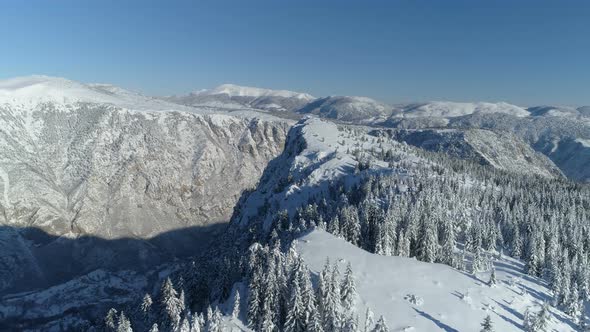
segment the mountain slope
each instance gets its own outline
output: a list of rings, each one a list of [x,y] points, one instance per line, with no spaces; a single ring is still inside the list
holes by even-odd
[[[495,169],[496,164],[481,167],[472,162],[450,158],[444,153],[432,153],[380,136],[370,135],[361,127],[340,125],[317,119],[299,121],[289,132],[284,153],[269,164],[256,190],[246,195],[237,206],[231,224],[247,235],[259,230],[261,234],[252,237],[271,246],[276,242],[295,238],[295,247],[317,277],[327,257],[338,264],[342,272],[350,262],[357,278],[358,299],[356,313],[368,307],[385,317],[392,331],[425,330],[469,331],[476,329],[488,313],[499,331],[524,331],[525,311],[537,312],[545,301],[556,301],[556,306],[549,308],[549,325],[559,331],[576,331],[578,318],[585,319],[575,308],[578,302],[558,302],[563,292],[545,275],[580,265],[575,257],[570,264],[567,251],[583,242],[579,235],[586,222],[585,210],[588,206],[588,188],[562,179],[548,179],[520,169],[518,173]],[[468,142],[481,154],[493,141],[485,138],[467,137]],[[547,243],[552,242],[564,256],[545,255]],[[496,269],[497,287],[488,286],[492,265]],[[576,273],[563,272],[565,280],[578,278]],[[507,252],[514,258],[497,257],[497,250]],[[580,210],[563,208],[574,204],[583,206]],[[544,264],[536,260],[543,255]],[[585,297],[573,294],[581,301]]]
[[[271,206],[275,211],[286,210],[293,214],[295,209],[311,199],[327,195],[331,184],[343,182],[348,187],[360,181],[364,176],[402,173],[400,176],[406,176],[411,170],[410,166],[415,164],[432,165],[432,161],[421,156],[421,149],[413,148],[391,139],[385,139],[387,131],[372,130],[368,135],[369,128],[340,126],[328,121],[315,118],[308,118],[300,121],[290,130],[283,153],[269,164],[260,181],[259,188],[240,202],[233,219],[244,225],[259,218],[259,210]],[[514,146],[514,141],[507,141],[499,146],[494,144],[499,134],[483,131],[469,134],[458,133],[480,157],[485,159],[490,166],[516,174],[539,175],[551,178],[559,177],[559,173],[546,158],[538,156],[524,144]],[[381,159],[388,151],[398,163],[391,164]],[[368,163],[371,167],[369,174],[359,173]],[[273,216],[266,216],[267,226]],[[502,155],[507,152],[514,155]],[[400,168],[400,164],[407,165]]]
[[[567,177],[575,181],[586,182],[590,181],[590,168],[585,166],[590,165],[589,148],[578,142],[590,139],[590,123],[574,118],[559,116],[543,116],[520,118],[505,114],[475,114],[451,119],[447,127],[462,129],[481,128],[513,133],[529,144],[536,150],[548,156],[560,169]]]
[[[523,273],[521,263],[505,257],[495,261],[498,284],[494,287],[488,287],[489,273],[479,273],[474,276],[464,273],[445,265],[420,262],[411,258],[382,256],[368,253],[324,231],[316,230],[295,241],[295,247],[313,272],[319,274],[327,259],[338,264],[342,272],[349,262],[355,272],[358,293],[357,312],[363,313],[367,307],[374,311],[376,318],[383,314],[391,331],[478,331],[485,316],[490,314],[496,331],[521,331],[524,313],[529,306],[540,305],[551,298],[550,291],[543,283],[531,278]],[[550,322],[548,330],[563,331],[577,331],[576,327],[565,321],[562,312],[551,309],[556,318]]]
[[[544,155],[535,151],[527,144],[513,134],[480,129],[457,130],[451,129],[420,129],[416,130],[396,130],[389,133],[396,139],[427,150],[446,153],[453,156],[476,161],[483,165],[489,165],[499,169],[522,174],[529,174],[533,173],[548,177],[561,177],[561,171]]]
[[[268,162],[282,151],[289,122],[267,116],[263,119],[231,116],[226,114],[211,114],[210,110],[190,108],[131,94],[110,86],[88,85],[60,79],[43,78],[19,79],[2,83],[2,101],[0,105],[0,209],[2,213],[0,232],[14,232],[1,237],[5,242],[0,244],[5,250],[0,256],[0,263],[13,270],[4,276],[0,292],[55,283],[96,268],[117,268],[121,262],[127,262],[129,268],[157,264],[162,256],[186,254],[199,249],[200,245],[188,245],[209,225],[228,221],[242,190],[254,187]],[[102,242],[87,240],[73,246],[67,240],[85,236],[106,239],[146,239],[132,246],[98,250]],[[146,242],[158,234],[186,228],[186,233],[173,235],[177,241],[162,241],[156,246]],[[65,259],[54,265],[46,264],[50,259],[44,252],[63,253]],[[29,232],[31,227],[56,237],[52,239]],[[133,109],[122,108],[128,102],[132,103]]]

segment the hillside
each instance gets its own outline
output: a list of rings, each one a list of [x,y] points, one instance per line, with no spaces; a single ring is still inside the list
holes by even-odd
[[[266,116],[214,114],[208,109],[190,108],[135,94],[110,86],[84,84],[57,78],[31,77],[0,82],[0,197],[2,236],[0,262],[10,273],[2,274],[0,293],[51,285],[99,268],[146,268],[177,255],[192,254],[201,247],[192,244],[201,232],[210,233],[210,225],[227,222],[242,191],[255,185],[267,163],[282,151],[289,121]],[[110,245],[103,240],[132,239],[133,245]],[[151,243],[147,241],[165,233],[176,239]],[[59,263],[47,264],[59,256]],[[83,241],[68,241],[88,237]]]
[[[416,130],[399,130],[388,132],[397,140],[431,151],[440,152],[465,159],[473,160],[483,165],[489,165],[495,168],[521,174],[537,174],[548,177],[561,177],[561,171],[547,157],[533,149],[519,138],[507,132],[495,132],[490,130],[476,129],[459,130],[453,129],[418,129]]]
[[[378,256],[362,250],[321,230],[316,230],[296,240],[295,247],[313,273],[319,274],[327,259],[338,264],[342,272],[349,262],[354,270],[358,295],[356,311],[363,314],[368,307],[375,313],[375,317],[384,316],[390,331],[478,331],[486,315],[490,315],[496,331],[521,331],[524,314],[528,307],[537,306],[539,310],[543,302],[551,299],[550,291],[541,280],[528,277],[523,271],[522,264],[508,257],[503,257],[494,261],[496,269],[497,284],[493,287],[488,286],[490,273],[479,273],[473,276],[444,265],[424,263],[411,258]],[[549,324],[548,331],[577,331],[558,310],[551,310],[554,317]]]

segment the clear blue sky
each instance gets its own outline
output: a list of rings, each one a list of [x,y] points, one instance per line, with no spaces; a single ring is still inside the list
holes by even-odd
[[[590,1],[506,1],[502,0],[430,1],[411,0],[401,1],[281,1],[129,1],[46,1],[0,0],[0,78],[36,74],[59,76],[86,82],[106,82],[152,94],[182,93],[229,82],[238,84],[309,92],[315,95],[366,95],[389,103],[427,100],[488,101],[505,101],[521,104],[590,104]]]

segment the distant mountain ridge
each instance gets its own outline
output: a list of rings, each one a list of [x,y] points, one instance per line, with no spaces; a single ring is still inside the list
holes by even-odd
[[[174,96],[163,98],[166,100],[184,105],[193,106],[205,106],[234,109],[239,108],[252,108],[269,111],[291,111],[301,107],[316,98],[308,94],[284,90],[275,90],[240,86],[232,84],[224,84],[212,89],[200,90],[186,95]]]

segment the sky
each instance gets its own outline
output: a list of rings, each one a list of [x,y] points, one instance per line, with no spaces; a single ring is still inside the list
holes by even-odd
[[[558,104],[563,105],[590,105],[590,1],[490,0],[324,1],[293,0],[257,1],[148,1],[1,0],[0,5],[0,78],[39,74],[63,77],[84,82],[110,83],[152,95],[181,94],[226,83],[307,92],[316,96],[339,95],[361,95],[392,103],[438,100],[469,101],[504,101],[522,105]]]

